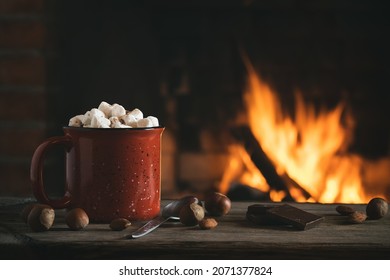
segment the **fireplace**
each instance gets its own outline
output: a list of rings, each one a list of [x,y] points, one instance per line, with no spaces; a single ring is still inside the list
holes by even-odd
[[[170,197],[184,193],[200,193],[213,189],[228,193],[237,199],[248,198],[282,200],[287,197],[300,201],[296,194],[297,190],[309,201],[330,201],[305,186],[315,183],[305,181],[308,174],[298,175],[275,164],[275,156],[268,153],[264,143],[256,142],[265,153],[279,178],[291,192],[287,195],[286,190],[270,190],[263,186],[243,180],[241,175],[228,180],[226,174],[233,175],[233,171],[226,171],[236,155],[242,153],[241,166],[256,165],[253,161],[245,163],[248,153],[244,148],[249,138],[240,138],[231,131],[238,127],[250,127],[248,104],[244,97],[253,76],[277,98],[280,114],[294,121],[301,116],[295,112],[307,108],[304,115],[319,115],[326,111],[337,119],[336,124],[343,128],[344,138],[336,153],[341,168],[346,168],[345,173],[363,173],[360,187],[368,197],[378,195],[389,198],[390,182],[389,178],[390,136],[389,112],[390,98],[388,94],[389,58],[387,36],[390,21],[382,4],[359,1],[322,1],[315,3],[296,1],[229,0],[225,1],[150,1],[136,4],[124,1],[105,2],[46,1],[39,11],[46,30],[41,35],[42,44],[35,47],[43,50],[44,77],[40,90],[45,89],[41,99],[29,98],[31,104],[38,103],[46,113],[40,120],[45,132],[35,143],[47,136],[62,134],[61,127],[68,122],[69,117],[91,108],[102,101],[123,104],[126,108],[139,107],[148,115],[157,115],[164,126],[162,179],[163,196]],[[57,185],[63,171],[62,161],[54,161],[48,161],[48,180]],[[36,93],[37,88],[30,89],[23,85],[18,87],[2,86],[2,91],[8,94],[9,89]],[[2,150],[4,164],[20,162]],[[28,173],[17,193],[27,193]],[[35,147],[30,144],[24,157],[28,158]],[[18,79],[8,80],[2,75],[2,82],[18,83]],[[252,128],[250,135],[268,134],[268,131],[255,132]],[[345,163],[346,156],[354,163],[350,165]],[[28,159],[22,161],[27,171]],[[10,147],[13,140],[4,140]],[[338,197],[329,191],[326,196]],[[367,198],[363,199],[344,202],[361,202]],[[15,177],[24,178],[19,172]],[[11,53],[3,51],[3,57]],[[4,194],[13,194],[10,189]],[[26,56],[32,52],[21,52]],[[288,187],[297,183],[299,187]]]
[[[365,203],[375,196],[387,197],[389,193],[390,171],[389,160],[372,160],[349,150],[349,146],[353,141],[355,124],[353,115],[343,100],[332,109],[316,109],[313,104],[305,102],[300,91],[295,94],[294,113],[290,114],[282,106],[277,94],[261,79],[247,60],[248,68],[248,85],[243,96],[246,105],[242,116],[238,118],[241,126],[230,128],[231,135],[237,140],[229,146],[229,158],[218,190],[229,194],[233,183],[255,188],[267,199],[274,201],[289,201],[335,203]],[[369,172],[375,175],[368,176]]]

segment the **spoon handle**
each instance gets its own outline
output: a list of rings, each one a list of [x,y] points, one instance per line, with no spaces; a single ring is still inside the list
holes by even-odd
[[[169,220],[169,217],[158,216],[139,228],[130,235],[127,237],[133,239],[141,237],[149,233],[154,230],[158,227],[163,223],[168,220]]]

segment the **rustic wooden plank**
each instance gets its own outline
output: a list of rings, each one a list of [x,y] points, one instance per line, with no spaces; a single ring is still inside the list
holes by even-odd
[[[107,224],[90,224],[84,231],[70,231],[64,223],[64,210],[57,210],[57,215],[54,227],[48,232],[32,232],[21,220],[18,214],[23,204],[5,206],[0,202],[0,227],[2,234],[12,235],[17,242],[6,242],[10,238],[0,240],[0,246],[5,249],[0,250],[0,257],[8,259],[19,258],[23,251],[27,252],[24,258],[53,259],[176,259],[319,259],[388,259],[390,255],[390,214],[380,220],[371,220],[361,224],[347,224],[345,217],[339,215],[335,210],[336,204],[327,204],[291,203],[291,205],[318,215],[325,216],[324,221],[315,228],[305,231],[299,231],[292,228],[276,226],[262,226],[254,225],[245,218],[247,207],[255,202],[233,202],[232,209],[228,215],[217,218],[219,225],[215,229],[205,231],[195,227],[186,227],[176,222],[167,223],[145,237],[133,240],[123,238],[141,225],[136,223],[124,231],[119,232],[111,231]],[[364,211],[366,205],[349,205],[356,209]]]

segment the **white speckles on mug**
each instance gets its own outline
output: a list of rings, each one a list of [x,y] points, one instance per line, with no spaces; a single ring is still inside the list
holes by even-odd
[[[71,207],[83,207],[93,222],[108,222],[115,218],[122,217],[132,221],[144,221],[152,219],[160,213],[160,192],[161,182],[160,178],[161,136],[164,128],[132,129],[117,129],[113,130],[74,128],[64,128],[65,133],[72,139],[75,146],[67,155],[67,176],[70,177],[69,190],[72,197]]]

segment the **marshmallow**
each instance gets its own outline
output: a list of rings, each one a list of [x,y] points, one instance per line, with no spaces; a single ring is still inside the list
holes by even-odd
[[[137,121],[134,116],[135,115],[128,114],[124,115],[119,118],[122,123],[132,127],[137,127]]]
[[[125,125],[119,122],[117,122],[113,124],[112,123],[111,128],[131,128],[131,126]]]
[[[154,126],[159,126],[159,123],[158,118],[157,118],[153,116],[148,116],[147,119],[151,120],[152,124],[152,126],[156,127]]]
[[[91,124],[90,127],[97,128],[109,128],[111,123],[109,119],[100,116],[94,115],[91,120]]]
[[[116,103],[112,105],[102,100],[98,108],[93,108],[89,111],[88,111],[83,115],[79,115],[72,117],[69,121],[69,126],[78,127],[106,128],[121,128],[144,127],[154,127],[159,126],[159,122],[157,118],[153,116],[149,116],[144,118],[142,111],[137,108],[131,111],[126,111],[124,107]]]
[[[104,112],[101,111],[101,110],[94,108],[92,110],[91,108],[90,114],[91,112],[91,117],[95,116],[100,118],[104,118],[106,117],[104,113]]]
[[[118,117],[122,116],[126,114],[126,111],[124,107],[118,104],[113,104],[111,110],[109,117]]]
[[[136,121],[141,120],[139,119],[143,119],[143,115],[142,111],[137,108],[135,108],[135,109],[129,112],[128,115],[130,115],[134,117]]]
[[[83,121],[82,119],[83,126],[87,126],[91,125],[91,120],[92,118],[91,111],[87,111],[83,116]]]
[[[109,120],[105,118],[105,114],[101,111],[95,108],[93,108],[84,115],[84,122],[83,122],[85,127],[102,128],[108,128],[110,124],[110,122]]]
[[[78,115],[73,117],[69,120],[69,124],[67,125],[75,127],[79,127],[83,126],[84,115]]]
[[[110,125],[111,128],[122,128],[124,124],[121,121],[118,117],[111,117],[109,120],[111,124]],[[126,125],[126,127],[130,127],[128,126]]]
[[[153,127],[153,124],[152,120],[151,120],[147,118],[144,118],[137,121],[137,127]]]
[[[107,116],[108,118],[111,113],[111,111],[113,106],[110,104],[104,101],[102,101],[99,106],[98,109],[99,110],[101,111],[105,114],[106,118]]]
[[[157,118],[153,116],[149,116],[146,118],[144,118],[137,121],[137,127],[152,127],[159,126],[159,123]]]

